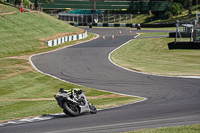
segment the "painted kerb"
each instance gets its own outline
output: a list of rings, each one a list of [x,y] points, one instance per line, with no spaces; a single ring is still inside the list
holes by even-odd
[[[71,36],[67,36],[53,40],[52,40],[45,42],[49,47],[56,46],[63,43],[70,41],[73,41],[85,38],[87,37],[87,30],[85,33],[81,34],[73,35]]]

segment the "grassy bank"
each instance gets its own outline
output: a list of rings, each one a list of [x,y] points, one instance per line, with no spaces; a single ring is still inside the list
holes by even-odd
[[[24,54],[29,54],[32,52],[38,51],[41,49],[48,48],[48,46],[44,44],[44,41],[50,39],[49,37],[55,38],[69,34],[76,34],[77,32],[81,32],[80,29],[71,26],[58,20],[57,19],[42,13],[22,13],[18,12],[13,14],[7,15],[2,15],[0,18],[0,26],[1,24],[0,30],[1,34],[0,35],[0,57],[13,56]]]

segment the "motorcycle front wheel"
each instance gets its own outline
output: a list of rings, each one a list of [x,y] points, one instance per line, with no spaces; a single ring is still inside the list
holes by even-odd
[[[79,109],[76,104],[69,102],[65,102],[64,101],[63,106],[64,111],[63,112],[68,115],[68,114],[72,116],[78,116],[80,113]]]
[[[92,114],[96,114],[97,113],[97,109],[96,108],[92,103],[88,102],[88,103],[90,110],[91,115]]]

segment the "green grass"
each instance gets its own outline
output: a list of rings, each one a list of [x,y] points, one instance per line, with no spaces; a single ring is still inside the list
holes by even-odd
[[[144,129],[135,131],[127,132],[125,133],[199,133],[200,129],[200,124],[196,124],[196,125],[183,126],[173,127],[165,127],[161,128],[160,126],[160,128],[150,129]]]
[[[51,114],[55,113],[62,112],[62,110],[57,104],[55,100],[53,101],[14,101],[4,102],[0,102],[0,109],[1,107],[0,116],[0,120],[8,120],[25,117],[36,116],[40,116],[46,114]]]
[[[27,60],[23,60],[8,58],[10,59],[0,59],[0,69],[1,67],[0,72],[0,79],[2,79],[6,77],[6,75],[11,74],[12,74],[17,71],[17,72],[26,70],[25,67],[27,66],[26,62],[27,64]],[[19,67],[19,65],[24,65],[24,67]]]
[[[140,33],[139,37],[143,37],[156,36],[168,35],[170,33],[164,32],[160,32],[150,33],[146,32],[144,33]]]
[[[106,98],[92,99],[88,100],[92,103],[95,103],[95,106],[100,109],[104,109],[108,108],[122,105],[135,102],[138,101],[143,100],[143,98],[139,97],[117,97],[113,98]]]
[[[19,55],[19,54],[32,52],[37,50],[39,49],[46,48],[49,47],[45,45],[41,45],[41,41],[38,39],[45,38],[52,36],[57,34],[56,33],[74,32],[78,32],[78,28],[73,27],[57,19],[52,17],[45,14],[35,13],[22,13],[18,12],[13,14],[8,15],[4,15],[0,17],[0,26],[1,24],[0,30],[1,34],[0,35],[0,48],[1,46],[0,53],[0,57]]]
[[[176,28],[177,27],[167,27],[153,28],[142,28],[141,26],[142,30],[174,30],[175,32]]]
[[[1,92],[0,96],[0,100],[19,99],[27,99],[46,98],[53,98],[53,95],[57,93],[58,93],[59,88],[63,88],[62,87],[67,89],[76,88],[78,87],[83,89],[87,95],[88,96],[89,96],[109,95],[113,93],[104,92],[96,90],[89,88],[87,88],[64,82],[57,79],[51,78],[51,77],[44,74],[41,74],[37,72],[30,71],[28,72],[22,73],[18,75],[8,78],[1,80],[0,81],[0,92]]]
[[[20,118],[25,117],[35,116],[39,116],[47,114],[53,114],[62,112],[62,110],[57,103],[56,100],[44,100],[40,101],[10,101],[0,102],[0,109],[1,107],[0,116],[0,121],[5,120]],[[97,107],[95,108],[102,109],[118,106],[125,104],[127,104],[127,100],[129,102],[134,102],[140,100],[141,100],[141,98],[123,97],[117,97],[113,98],[109,98],[91,99],[87,99]],[[101,94],[105,94],[103,93],[101,92]],[[92,91],[95,93],[97,92]]]
[[[200,76],[200,55],[199,50],[169,50],[168,47],[167,43],[170,42],[174,41],[174,38],[148,38],[144,39],[137,39],[133,40],[119,49],[112,53],[111,58],[114,62],[124,67],[134,70],[146,73],[154,74],[159,75],[182,76]]]

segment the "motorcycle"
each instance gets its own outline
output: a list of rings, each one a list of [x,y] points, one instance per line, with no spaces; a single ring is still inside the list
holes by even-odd
[[[86,97],[85,93],[80,89],[76,89],[66,90],[64,88],[60,88],[59,93],[54,95],[54,96],[57,101],[58,105],[62,108],[64,113],[67,115],[76,116],[80,115],[80,114],[85,112],[89,112],[93,114],[96,114],[97,112],[97,110],[94,105],[87,100]]]

